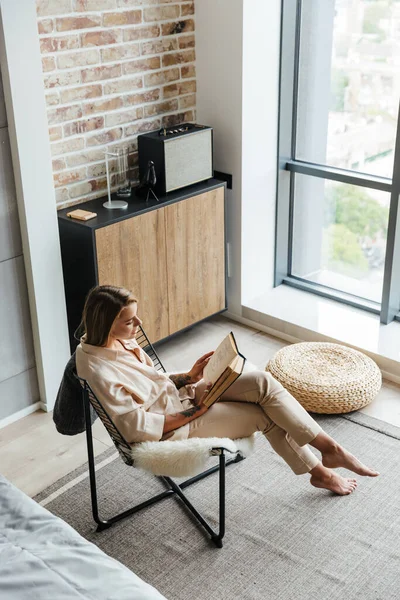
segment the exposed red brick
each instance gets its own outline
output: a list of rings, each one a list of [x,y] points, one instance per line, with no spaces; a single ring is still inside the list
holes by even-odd
[[[189,80],[191,81],[180,82],[168,85],[163,88],[163,97],[168,98],[186,94],[192,93],[196,91],[196,80]]]
[[[87,69],[81,71],[82,75],[82,82],[88,82],[114,78],[121,76],[121,65],[119,64],[109,66],[104,66]]]
[[[105,95],[118,93],[122,92],[135,90],[143,87],[143,80],[141,76],[137,76],[129,79],[122,79],[114,81],[109,82],[104,84],[104,93]]]
[[[72,167],[85,164],[96,161],[104,160],[104,149],[100,148],[95,148],[81,153],[77,153],[66,156],[67,167]]]
[[[193,35],[189,35],[187,36],[180,36],[179,39],[179,48],[181,49],[194,48],[195,46],[195,36]]]
[[[89,166],[87,169],[87,174],[89,178],[93,178],[102,176],[106,175],[106,166],[104,162],[104,160],[101,164],[97,164]]]
[[[180,78],[179,68],[173,68],[165,70],[154,73],[151,73],[144,76],[144,82],[146,87],[149,87],[177,80]]]
[[[193,19],[186,19],[188,20],[183,20],[162,24],[161,28],[163,36],[168,35],[176,35],[182,33],[186,33],[194,31],[194,23]]]
[[[196,105],[196,94],[189,94],[191,95],[184,96],[181,98],[179,98],[179,109],[185,109],[193,107]]]
[[[136,27],[129,29],[123,29],[123,41],[136,41],[142,39],[153,39],[160,36],[160,27],[157,25],[145,25],[147,26]]]
[[[60,91],[61,101],[63,104],[72,102],[77,100],[86,99],[102,96],[102,87],[100,83],[96,85],[92,85],[80,87],[66,89]]]
[[[161,65],[160,61],[160,57],[153,57],[145,59],[140,59],[133,61],[127,62],[122,65],[124,75],[128,74],[137,73],[149,70],[154,70],[159,69]]]
[[[185,122],[194,122],[194,115],[193,111],[187,111],[185,112],[166,116],[162,118],[162,127],[169,127],[181,124]]]
[[[189,50],[176,53],[167,54],[162,57],[163,66],[165,67],[177,64],[191,62],[195,61],[195,50]]]
[[[106,126],[109,127],[126,123],[131,122],[135,120],[143,118],[143,108],[139,107],[139,108],[129,110],[117,113],[113,113],[106,116]]]
[[[77,121],[68,124],[64,126],[64,137],[68,137],[70,136],[87,132],[102,128],[104,125],[104,117],[97,117],[95,118]]]
[[[63,14],[71,12],[71,0],[36,0],[36,8],[38,16],[45,16],[50,15]]]
[[[95,11],[108,10],[112,9],[117,8],[117,0],[73,0],[73,7],[74,11],[79,12]]]
[[[98,190],[102,190],[106,188],[107,186],[107,180],[103,178],[104,179],[99,179],[88,182],[91,184],[92,188],[93,191]]]
[[[114,98],[110,99],[101,100],[83,104],[83,113],[86,115],[113,110],[123,107],[123,99],[119,96]]]
[[[113,30],[105,30],[88,32],[81,35],[81,47],[94,46],[99,46],[111,44],[118,43],[122,41],[122,30]]]
[[[42,59],[42,70],[43,72],[47,72],[55,70],[56,66],[55,59],[52,57],[45,57],[43,58]]]
[[[67,31],[97,27],[101,25],[101,17],[99,16],[93,15],[89,17],[87,16],[65,17],[56,19],[56,31]]]
[[[47,106],[51,106],[58,105],[60,102],[60,97],[57,91],[52,93],[46,94],[45,98],[46,100],[46,104]]]
[[[56,204],[60,204],[69,200],[68,188],[58,188],[55,190],[56,200]],[[68,206],[68,205],[69,204],[65,205]]]
[[[148,121],[144,121],[127,126],[124,131],[124,136],[127,137],[140,133],[144,133],[150,131],[157,130],[155,129],[160,129],[161,123],[160,119],[155,119]]]
[[[90,183],[89,182],[85,182],[77,185],[71,185],[68,189],[69,196],[72,198],[75,198],[86,195],[92,191],[92,187]]]
[[[81,66],[85,66],[100,63],[100,52],[96,49],[89,49],[91,50],[69,53],[63,53],[57,57],[57,64],[59,69],[72,68]]]
[[[44,19],[38,22],[38,30],[39,34],[44,34],[51,33],[53,30],[53,25],[54,27],[53,20],[51,19]]]
[[[103,16],[103,26],[109,27],[110,26],[116,26],[134,24],[139,24],[142,20],[142,10],[132,10],[130,11],[110,13],[105,13]]]
[[[69,186],[68,190],[70,198],[75,198],[83,196],[87,196],[91,192],[99,190],[104,190],[107,186],[107,182],[106,178],[102,178],[97,180],[90,180],[83,183],[78,184]]]
[[[178,109],[178,100],[169,100],[160,103],[147,106],[144,107],[144,117],[148,117],[160,114],[167,112],[171,112]]]
[[[149,55],[172,51],[178,49],[178,42],[176,38],[169,38],[163,39],[157,41],[145,42],[141,43],[141,51],[142,55]]]
[[[181,68],[181,75],[182,79],[188,78],[192,78],[196,76],[196,70],[195,65],[183,65]]]
[[[84,146],[84,138],[75,138],[70,140],[57,142],[51,145],[51,152],[53,156],[62,155],[82,149]]]
[[[100,145],[104,145],[110,143],[119,139],[122,137],[122,128],[115,128],[92,135],[86,137],[86,146]]]
[[[74,170],[67,171],[63,171],[59,173],[54,174],[54,181],[55,187],[60,187],[86,178],[86,167],[82,167],[82,168]]]
[[[50,127],[49,130],[49,136],[50,142],[57,141],[61,139],[62,139],[62,127],[60,126],[56,126],[54,127]]]
[[[156,89],[148,91],[142,93],[132,94],[123,97],[124,104],[127,106],[130,105],[140,104],[149,102],[153,102],[159,100],[160,96],[160,89]]]
[[[109,47],[101,50],[102,62],[112,62],[119,61],[122,59],[135,58],[140,55],[139,43],[133,44],[127,44]]]
[[[52,161],[52,168],[53,172],[58,171],[60,171],[66,168],[66,164],[65,159],[61,158],[60,158]]]
[[[181,15],[184,16],[191,15],[195,13],[195,9],[194,2],[191,2],[187,4],[186,3],[181,5]]]
[[[177,18],[180,14],[179,5],[172,6],[164,6],[152,8],[147,8],[143,10],[143,20],[146,22],[156,21],[160,21]]]
[[[67,50],[79,48],[79,38],[77,34],[73,35],[70,35],[58,37],[46,37],[40,39],[40,44],[41,52],[44,53],[56,52],[62,50]]]
[[[79,105],[70,106],[57,108],[53,110],[49,110],[47,114],[49,126],[51,124],[58,123],[75,119],[82,117],[82,111]]]

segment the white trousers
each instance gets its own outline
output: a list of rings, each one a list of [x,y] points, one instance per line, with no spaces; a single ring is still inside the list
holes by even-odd
[[[322,429],[291,394],[269,373],[260,370],[243,374],[230,387],[217,402],[210,407],[207,412],[189,423],[190,427],[189,437],[228,437],[232,439],[247,437],[259,430],[263,433],[273,448],[286,462],[296,475],[307,473],[319,463],[318,459],[311,451],[307,444],[315,438]],[[196,399],[200,398],[207,384],[202,380],[196,385]]]

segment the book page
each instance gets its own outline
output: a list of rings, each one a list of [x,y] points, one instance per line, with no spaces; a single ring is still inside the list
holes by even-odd
[[[214,402],[218,400],[222,394],[226,392],[226,391],[236,380],[239,377],[243,370],[245,359],[241,356],[237,356],[237,358],[233,361],[235,364],[234,368],[228,367],[217,381],[205,398],[204,403],[207,406],[211,406]]]
[[[204,370],[203,377],[205,381],[214,383],[223,372],[237,356],[234,342],[232,340],[232,335],[230,332],[218,346]]]

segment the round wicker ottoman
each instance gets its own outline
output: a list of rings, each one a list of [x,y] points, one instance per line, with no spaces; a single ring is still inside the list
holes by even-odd
[[[351,348],[333,343],[314,342],[310,343],[298,343],[282,348],[267,365],[266,369],[310,412],[327,414],[336,413],[345,413],[359,409],[371,402],[381,388],[382,379],[380,370],[374,361],[362,353]]]

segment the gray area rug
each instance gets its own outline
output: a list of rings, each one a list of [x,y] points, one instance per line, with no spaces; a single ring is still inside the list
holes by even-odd
[[[177,499],[169,498],[115,525],[110,529],[97,534],[91,515],[89,485],[84,466],[60,480],[34,499],[76,529],[79,533],[153,585],[170,600],[207,600],[258,599],[291,600],[328,599],[397,600],[400,596],[400,480],[399,475],[400,429],[359,413],[342,417],[316,417],[326,431],[366,463],[382,472],[379,478],[359,478],[359,487],[354,494],[342,498],[310,486],[307,476],[295,477],[262,436],[258,438],[254,454],[244,461],[227,469],[227,530],[223,549],[216,549],[193,522]],[[102,465],[98,472],[100,505],[104,519],[164,489],[157,479],[125,465],[111,448],[96,459]],[[215,525],[218,497],[217,474],[188,488],[187,494],[208,520]]]

